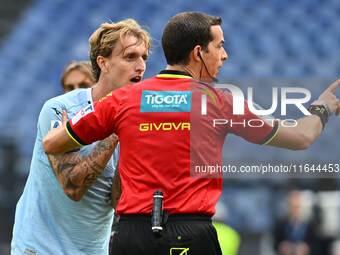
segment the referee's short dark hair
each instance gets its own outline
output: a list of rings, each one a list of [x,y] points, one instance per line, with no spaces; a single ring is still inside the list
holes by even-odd
[[[208,14],[197,12],[184,12],[176,15],[170,19],[164,29],[162,37],[162,45],[167,64],[172,65],[180,64],[185,65],[189,63],[189,55],[196,45],[200,45],[203,50],[207,50],[208,44],[214,39],[211,30],[211,26],[222,24],[222,19]]]

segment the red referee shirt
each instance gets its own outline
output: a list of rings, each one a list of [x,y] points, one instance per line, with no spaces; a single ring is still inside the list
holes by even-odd
[[[242,125],[230,125],[230,120],[241,122],[240,118],[247,119],[262,119],[251,113],[245,103],[245,114],[237,117],[232,115],[232,97],[229,93],[218,90],[214,90],[211,86],[195,81],[184,73],[176,71],[163,71],[158,75],[134,85],[128,85],[111,93],[92,106],[86,108],[76,114],[67,124],[67,130],[71,137],[79,143],[85,145],[105,138],[113,133],[118,135],[120,142],[120,153],[119,168],[122,185],[122,193],[117,210],[118,215],[123,214],[150,213],[152,209],[154,190],[162,189],[164,196],[164,210],[170,213],[200,213],[212,215],[215,213],[215,205],[222,191],[222,178],[204,178],[207,177],[222,177],[204,174],[194,175],[195,166],[214,165],[222,165],[222,147],[227,133],[233,133],[242,137],[251,142],[258,143],[265,142],[273,137],[277,129],[277,123],[270,125],[264,121],[263,126],[256,128],[246,127]],[[201,97],[208,89],[212,96],[207,98],[207,115],[201,115]],[[229,120],[227,124],[213,127],[212,122],[215,118]]]

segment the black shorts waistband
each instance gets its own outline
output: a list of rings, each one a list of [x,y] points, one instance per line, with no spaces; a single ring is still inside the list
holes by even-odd
[[[207,221],[211,222],[211,216],[206,214],[172,214],[168,215],[167,220],[168,222],[175,221]],[[150,222],[151,220],[151,215],[149,214],[122,214],[119,219],[119,221],[145,221]]]

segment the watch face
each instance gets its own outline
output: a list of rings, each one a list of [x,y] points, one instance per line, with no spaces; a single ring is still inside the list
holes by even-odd
[[[328,105],[325,101],[321,100],[317,100],[315,101],[310,105],[317,106],[323,106],[326,110],[328,114],[328,118],[331,114],[331,113],[330,109]]]

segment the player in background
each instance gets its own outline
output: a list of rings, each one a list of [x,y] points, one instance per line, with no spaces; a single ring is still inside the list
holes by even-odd
[[[62,118],[72,117],[76,112],[86,107],[92,107],[92,103],[99,100],[110,92],[127,84],[135,83],[140,81],[145,71],[145,64],[151,45],[151,40],[148,33],[140,27],[136,21],[129,19],[116,23],[104,23],[93,33],[89,40],[90,46],[90,57],[93,71],[93,75],[96,85],[91,88],[75,90],[47,101],[42,108],[38,122],[38,131],[29,176],[23,193],[17,205],[11,247],[11,254],[108,254],[108,247],[111,230],[113,215],[111,196],[112,182],[118,160],[119,151],[115,149],[119,139],[113,134],[105,140],[65,154],[46,155],[43,150],[41,142],[46,132],[62,124]]]
[[[70,61],[65,67],[62,74],[61,79],[61,84],[65,92],[66,93],[79,88],[88,88],[92,87],[95,83],[94,79],[92,77],[92,70],[91,63],[88,61]]]

